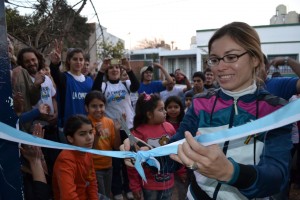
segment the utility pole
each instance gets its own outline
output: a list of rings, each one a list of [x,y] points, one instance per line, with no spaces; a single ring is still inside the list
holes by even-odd
[[[18,143],[16,143],[0,139],[0,200],[19,200],[23,199],[22,194],[22,178],[20,168],[19,152],[18,147]],[[6,27],[5,12],[4,0],[0,0],[0,65],[0,108],[0,121],[11,126],[15,127],[16,121],[16,116],[13,109],[12,92],[11,80],[10,75],[10,60],[8,56],[8,48]]]

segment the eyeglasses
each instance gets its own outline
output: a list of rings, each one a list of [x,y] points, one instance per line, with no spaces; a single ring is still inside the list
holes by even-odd
[[[212,57],[207,60],[207,64],[211,67],[215,66],[219,64],[220,60],[222,60],[226,63],[233,63],[237,61],[238,61],[239,58],[248,53],[249,52],[245,52],[239,55],[235,54],[228,54],[222,57],[223,58],[216,57]]]

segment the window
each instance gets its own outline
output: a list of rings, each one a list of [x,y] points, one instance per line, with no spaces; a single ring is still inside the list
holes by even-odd
[[[132,54],[131,56],[130,54],[130,59],[133,60],[144,60],[144,54]]]

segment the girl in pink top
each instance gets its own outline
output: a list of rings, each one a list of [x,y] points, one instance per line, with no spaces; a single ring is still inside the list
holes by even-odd
[[[161,146],[166,145],[171,137],[171,136],[175,134],[175,129],[170,123],[166,122],[166,112],[164,108],[164,103],[159,96],[155,95],[149,95],[144,93],[139,96],[136,106],[136,114],[134,118],[134,125],[132,133],[134,136],[144,141],[155,148]],[[134,195],[135,199],[145,199],[143,200],[152,199],[160,199],[167,200],[171,199],[172,193],[172,188],[174,184],[174,177],[173,173],[158,172],[155,168],[155,170],[144,165],[143,167],[146,175],[147,182],[143,181],[135,169],[136,168],[128,167],[128,175],[130,183],[130,188]],[[164,164],[164,160],[161,160],[161,163]]]

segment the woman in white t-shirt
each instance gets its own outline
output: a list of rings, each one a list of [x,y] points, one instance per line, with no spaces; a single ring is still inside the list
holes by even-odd
[[[106,99],[105,112],[106,116],[112,119],[117,120],[124,114],[126,115],[126,122],[129,129],[133,127],[133,123],[134,111],[131,102],[130,93],[133,93],[137,91],[139,87],[139,82],[131,69],[130,64],[126,58],[122,59],[105,59],[98,73],[93,85],[93,90],[97,90],[101,91],[104,95]],[[127,195],[127,197],[132,197],[132,194],[129,189],[128,181],[127,172],[122,159],[113,158],[113,166],[112,187],[112,191],[115,200],[121,197],[123,190]],[[127,72],[129,79],[124,82],[120,81],[121,68]],[[121,141],[127,138],[125,131],[121,130],[120,135]],[[107,81],[103,82],[104,74],[106,77]],[[124,183],[123,186],[119,183]],[[122,169],[122,174],[120,173]],[[123,177],[123,182],[122,179],[122,175]]]

